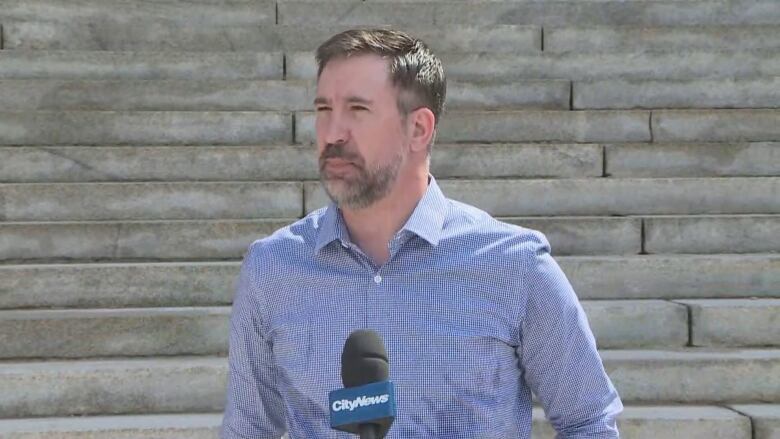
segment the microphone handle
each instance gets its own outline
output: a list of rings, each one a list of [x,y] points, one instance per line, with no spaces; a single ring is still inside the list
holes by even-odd
[[[359,425],[359,435],[360,439],[380,439],[379,434],[379,425],[371,423],[365,423]]]

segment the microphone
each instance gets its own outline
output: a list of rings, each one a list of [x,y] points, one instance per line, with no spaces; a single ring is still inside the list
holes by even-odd
[[[389,380],[389,360],[381,336],[374,331],[362,329],[352,332],[345,343],[341,359],[341,374],[344,388],[329,392],[329,407],[331,428],[359,435],[360,439],[381,439],[385,437],[396,415],[396,407],[393,383]]]

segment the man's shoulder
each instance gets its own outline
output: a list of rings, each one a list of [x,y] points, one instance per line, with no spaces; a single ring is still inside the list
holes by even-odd
[[[544,233],[521,225],[499,220],[486,211],[472,205],[458,201],[449,199],[452,208],[445,225],[445,229],[449,237],[467,242],[472,242],[477,245],[488,245],[495,250],[505,254],[517,252],[535,254],[541,251],[550,251],[550,245]]]
[[[323,207],[312,212],[300,219],[275,230],[267,236],[258,239],[251,243],[247,254],[257,257],[261,254],[266,255],[274,255],[278,257],[289,257],[295,254],[301,254],[311,250],[315,245],[319,226],[327,208]]]

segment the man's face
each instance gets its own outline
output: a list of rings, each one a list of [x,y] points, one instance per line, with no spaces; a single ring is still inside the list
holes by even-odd
[[[375,55],[359,55],[348,58],[339,58],[328,61],[317,83],[316,112],[316,131],[320,178],[326,192],[340,206],[355,209],[365,208],[387,195],[395,184],[400,170],[405,161],[408,139],[404,128],[405,122],[397,107],[397,91],[390,82],[387,61]]]

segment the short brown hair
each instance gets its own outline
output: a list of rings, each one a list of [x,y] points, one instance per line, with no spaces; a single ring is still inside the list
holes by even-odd
[[[389,72],[391,83],[399,89],[398,107],[401,114],[405,115],[418,108],[427,107],[434,113],[436,126],[443,110],[446,88],[446,80],[442,63],[432,52],[424,42],[400,31],[378,28],[374,29],[354,29],[345,31],[335,35],[318,47],[316,51],[316,60],[318,67],[317,79],[330,59],[360,54],[375,54],[389,60]]]

